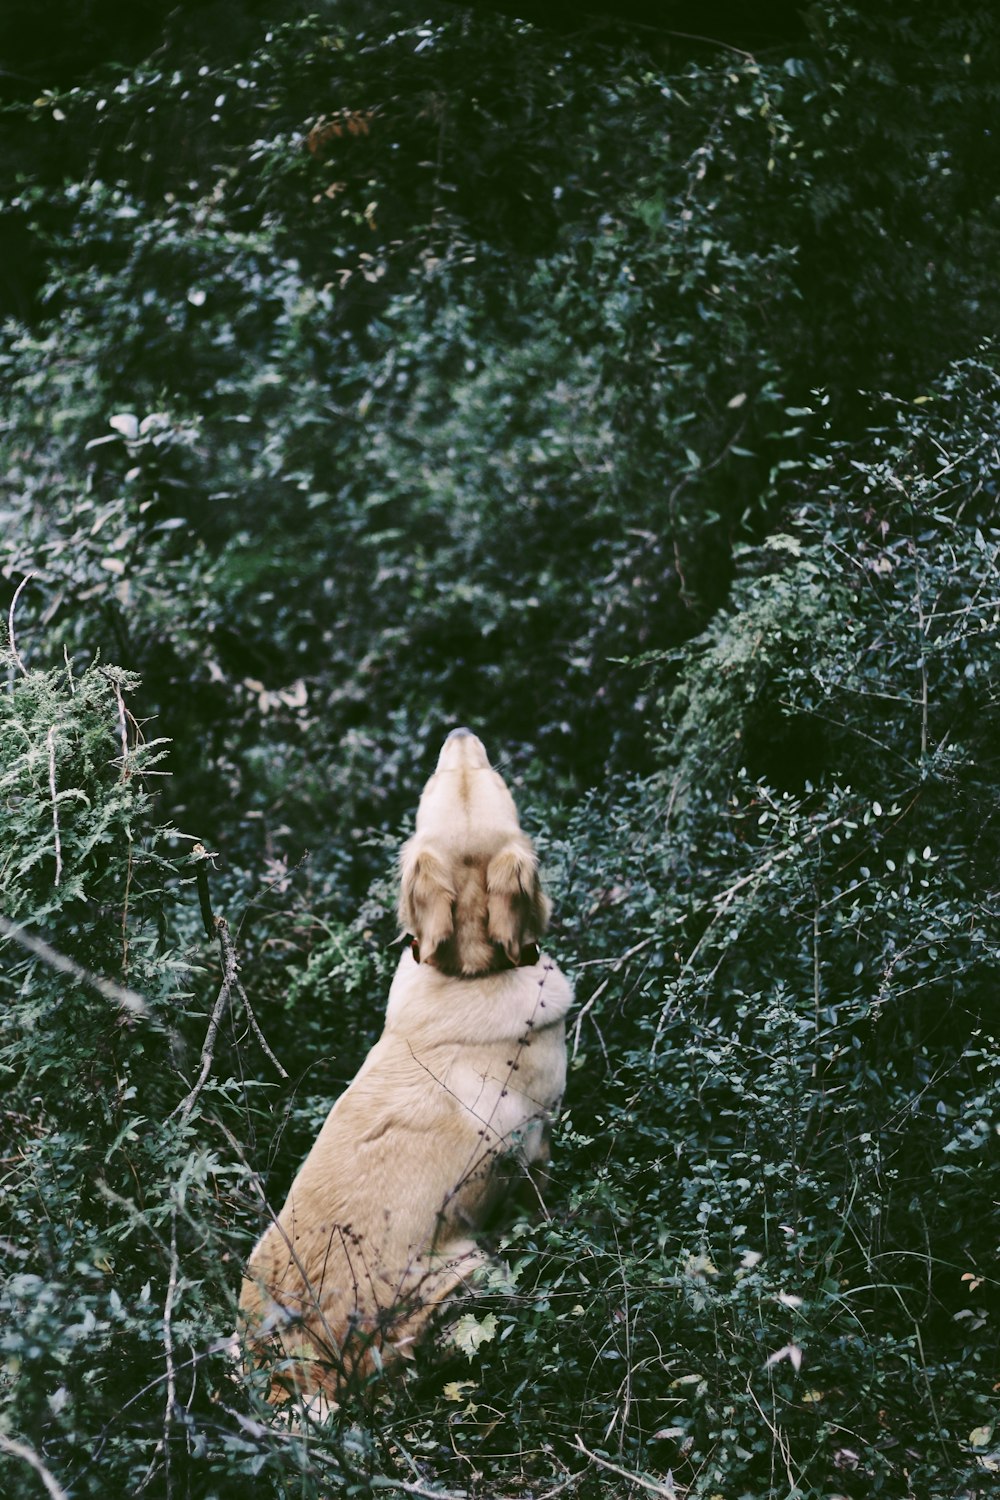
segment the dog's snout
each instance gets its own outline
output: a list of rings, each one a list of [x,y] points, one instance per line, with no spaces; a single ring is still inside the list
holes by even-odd
[[[437,771],[472,771],[489,769],[489,761],[485,747],[474,732],[463,726],[459,726],[449,733],[443,743],[437,766]]]

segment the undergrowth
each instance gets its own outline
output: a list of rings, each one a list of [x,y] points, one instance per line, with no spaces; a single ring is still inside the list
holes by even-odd
[[[277,1204],[329,1105],[377,1034],[394,958],[391,863],[395,837],[377,835],[384,871],[359,907],[295,869],[259,871],[257,887],[217,869],[219,854],[157,822],[155,785],[178,750],[143,736],[140,683],[112,667],[32,669],[12,641],[0,709],[3,933],[4,1259],[0,1445],[6,1494],[228,1496],[253,1481],[257,1493],[578,1494],[979,1496],[995,1474],[996,1138],[1000,1122],[992,875],[996,846],[998,544],[981,464],[991,445],[998,388],[988,360],[956,367],[938,389],[932,414],[895,405],[880,415],[877,443],[846,456],[820,432],[782,531],[743,554],[731,604],[688,649],[644,663],[657,704],[657,773],[530,810],[559,914],[551,947],[577,984],[570,1079],[547,1218],[515,1222],[497,1245],[514,1286],[469,1308],[450,1355],[426,1349],[402,1376],[373,1378],[326,1421],[272,1414],[230,1348],[240,1270],[270,1202]],[[791,776],[780,749],[790,721],[814,753],[809,775]]]

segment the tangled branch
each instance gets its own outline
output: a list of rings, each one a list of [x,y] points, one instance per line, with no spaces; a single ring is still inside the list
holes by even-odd
[[[172,1113],[187,1121],[207,1081],[212,1066],[217,1035],[225,1012],[231,1006],[233,991],[242,1002],[250,1026],[260,1046],[284,1080],[289,1076],[266,1041],[260,1029],[239,976],[239,962],[226,917],[215,915],[214,923],[223,963],[222,982],[213,1008],[202,1049],[199,1075],[190,1091]]]

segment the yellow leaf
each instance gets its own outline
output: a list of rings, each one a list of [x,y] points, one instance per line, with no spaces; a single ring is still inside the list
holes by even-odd
[[[467,1313],[460,1318],[451,1330],[452,1341],[470,1358],[482,1344],[491,1341],[495,1338],[498,1325],[495,1315],[489,1312],[481,1321]]]
[[[475,1389],[476,1382],[469,1380],[448,1382],[443,1389],[443,1394],[446,1400],[459,1403],[465,1399],[465,1393]]]

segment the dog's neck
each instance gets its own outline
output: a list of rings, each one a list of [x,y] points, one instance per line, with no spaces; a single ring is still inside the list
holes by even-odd
[[[437,954],[422,960],[419,944],[416,938],[410,937],[403,940],[409,942],[411,952],[417,964],[424,963],[451,977],[466,979],[480,979],[488,975],[508,971],[515,968],[534,967],[539,961],[539,949],[536,943],[528,943],[523,946],[516,964],[511,960],[503,949],[495,947],[493,961],[487,969],[474,973],[468,973],[434,961]]]

